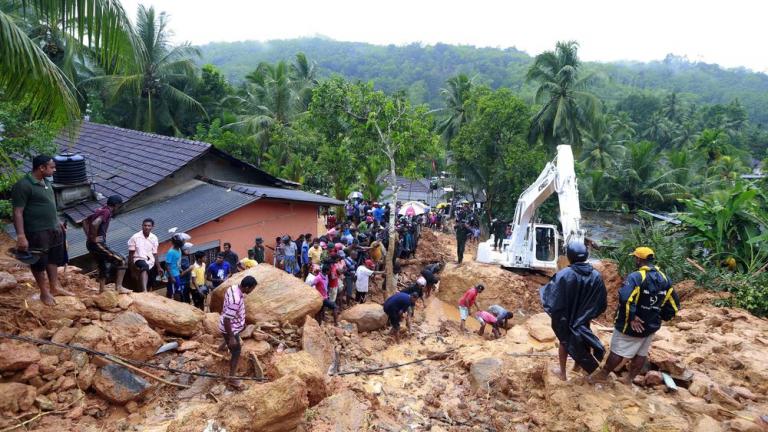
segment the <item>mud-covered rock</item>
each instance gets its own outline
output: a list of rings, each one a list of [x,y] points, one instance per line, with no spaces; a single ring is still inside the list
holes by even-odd
[[[204,318],[204,313],[190,304],[183,303],[157,295],[150,293],[134,293],[130,295],[133,301],[129,309],[140,314],[153,326],[159,327],[171,333],[183,336],[191,336],[197,331]]]
[[[302,349],[311,355],[315,360],[323,371],[327,371],[333,362],[334,354],[334,347],[331,341],[326,334],[313,317],[307,315],[302,331]]]
[[[259,323],[271,321],[301,323],[306,315],[314,315],[319,311],[322,305],[322,299],[318,292],[295,277],[268,264],[261,264],[239,273],[215,289],[211,295],[210,310],[214,312],[221,312],[224,295],[229,287],[239,282],[246,276],[250,275],[256,278],[258,285],[254,291],[245,297],[246,309],[246,322],[251,323]]]
[[[99,369],[94,378],[92,385],[95,391],[101,396],[107,400],[115,404],[123,405],[130,401],[140,397],[151,387],[149,383],[139,376],[134,374],[128,369],[115,364],[110,364]]]
[[[15,288],[17,284],[16,278],[12,275],[4,271],[0,271],[0,293],[6,292],[11,290]]]
[[[525,325],[531,337],[540,342],[553,342],[556,337],[551,327],[551,318],[545,313],[541,313],[532,316],[526,321]]]
[[[105,290],[105,291],[94,297],[93,300],[97,307],[103,310],[107,311],[114,308],[118,306],[120,298],[116,291],[110,290]]]
[[[167,432],[182,432],[203,430],[208,424],[209,419],[214,421],[230,431],[290,432],[294,431],[304,418],[304,413],[308,405],[306,389],[302,380],[295,376],[285,376],[273,382],[248,386],[246,390],[229,397],[226,404],[212,404],[203,406],[190,412],[179,420],[174,421],[168,426]]]
[[[494,380],[499,378],[502,371],[503,362],[499,359],[491,357],[487,357],[473,362],[470,366],[470,381],[474,390],[487,391],[490,389],[490,383]]]
[[[276,377],[296,376],[302,380],[306,387],[310,405],[312,406],[318,403],[327,396],[328,392],[325,382],[325,374],[312,356],[305,351],[286,354],[274,359]]]
[[[37,393],[35,387],[18,383],[0,383],[0,413],[5,412],[15,413],[16,412],[29,410],[34,404]]]
[[[314,409],[316,421],[309,425],[307,430],[326,430],[322,428],[330,427],[330,430],[334,432],[355,432],[364,430],[365,421],[367,413],[367,409],[366,405],[359,401],[352,390],[346,390],[342,392],[329,397],[320,402]],[[318,427],[313,426],[314,423],[318,423]]]
[[[86,306],[77,297],[71,296],[55,296],[56,304],[51,306],[45,304],[38,300],[34,300],[28,301],[29,310],[35,315],[46,321],[50,321],[62,319],[77,320],[86,316],[87,312]]]
[[[220,313],[210,312],[205,314],[203,322],[204,329],[206,333],[216,336],[220,335],[219,327],[220,317]]]
[[[36,346],[28,343],[13,341],[7,341],[0,344],[0,371],[20,371],[25,369],[32,364],[37,362],[42,358]]]
[[[388,318],[381,305],[373,303],[366,303],[356,305],[342,312],[340,318],[356,325],[359,332],[367,332],[384,328],[387,324]]]
[[[144,318],[137,314],[132,312],[123,312],[114,320],[110,324],[107,328],[108,338],[113,348],[113,353],[125,358],[141,361],[145,361],[151,358],[157,350],[164,342],[161,336],[148,325]]]
[[[96,325],[88,325],[80,328],[71,341],[72,344],[89,348],[94,348],[102,339],[106,337],[106,332],[100,327]]]

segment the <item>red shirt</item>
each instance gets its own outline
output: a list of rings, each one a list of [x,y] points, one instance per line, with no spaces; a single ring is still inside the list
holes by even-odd
[[[330,266],[329,278],[329,282],[328,284],[329,288],[337,288],[339,283],[338,272],[336,263]]]
[[[476,298],[478,294],[477,289],[473,287],[466,291],[460,299],[459,302],[459,306],[467,307],[468,308],[474,305]]]

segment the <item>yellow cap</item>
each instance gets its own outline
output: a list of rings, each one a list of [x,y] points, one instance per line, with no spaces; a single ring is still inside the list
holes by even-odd
[[[647,259],[650,257],[654,257],[655,255],[654,251],[650,248],[649,247],[641,246],[642,247],[637,247],[633,252],[628,255],[631,255],[641,259]]]

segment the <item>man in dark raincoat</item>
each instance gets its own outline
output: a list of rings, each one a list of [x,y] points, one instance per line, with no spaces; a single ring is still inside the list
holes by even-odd
[[[562,380],[566,380],[566,359],[569,354],[580,367],[590,374],[597,369],[605,353],[605,349],[598,338],[590,329],[590,321],[603,313],[607,307],[607,292],[600,273],[587,263],[588,253],[584,243],[574,241],[567,245],[567,256],[571,265],[558,272],[547,285],[541,288],[540,293],[544,310],[551,316],[552,328],[560,343],[559,350],[559,366],[558,375]]]

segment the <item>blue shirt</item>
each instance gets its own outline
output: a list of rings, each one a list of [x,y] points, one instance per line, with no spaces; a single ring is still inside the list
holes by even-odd
[[[305,265],[310,263],[308,253],[310,246],[308,242],[304,241],[302,245],[301,254],[302,264]]]
[[[181,264],[181,269],[182,271],[187,270],[190,266],[190,257],[187,255],[183,255],[180,260]],[[191,278],[191,272],[189,272],[182,276],[181,275],[181,280],[184,285],[189,286]]]
[[[410,295],[402,292],[397,292],[386,300],[383,305],[384,312],[388,314],[399,313],[404,313],[412,304]]]
[[[180,269],[181,251],[174,248],[168,250],[165,256],[166,265],[171,276],[174,277],[180,276]]]
[[[220,264],[215,261],[209,265],[207,271],[208,274],[211,274],[211,277],[214,281],[214,285],[217,286],[225,279],[227,278],[230,273],[230,266],[228,262],[224,261]]]
[[[375,220],[379,222],[381,222],[384,214],[384,211],[382,207],[377,207],[373,209],[372,214]]]

